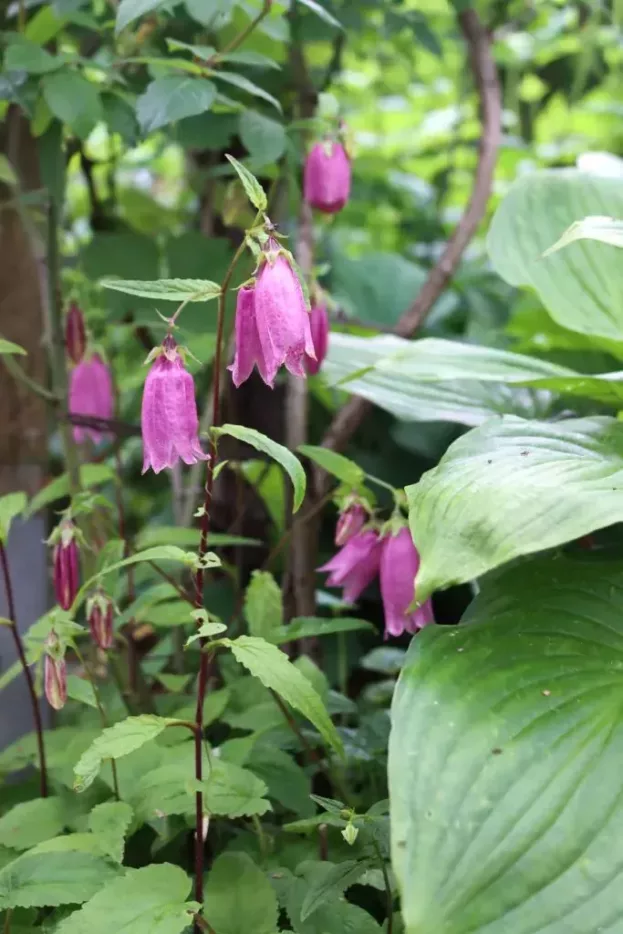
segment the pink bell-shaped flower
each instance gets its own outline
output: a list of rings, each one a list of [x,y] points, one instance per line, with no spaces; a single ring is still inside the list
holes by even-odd
[[[345,545],[352,537],[360,532],[368,519],[368,512],[362,504],[356,502],[346,506],[340,513],[336,526],[334,542],[336,546],[341,547]]]
[[[343,600],[353,604],[378,573],[381,555],[381,544],[377,530],[366,530],[353,535],[331,560],[316,570],[329,573],[326,586],[343,588]]]
[[[325,305],[320,303],[313,303],[311,308],[310,319],[310,324],[312,339],[315,351],[315,359],[310,357],[306,356],[305,361],[307,370],[309,374],[313,375],[317,374],[326,356],[328,348],[329,330],[329,322],[328,313]]]
[[[408,610],[414,600],[414,584],[420,560],[409,530],[404,526],[395,534],[390,534],[382,539],[381,545],[382,551],[380,563],[380,585],[385,617],[385,637],[401,635],[405,631],[413,633],[434,621],[431,601],[427,600],[413,612]]]
[[[44,692],[49,704],[56,710],[61,710],[67,700],[67,686],[66,665],[63,648],[56,633],[52,629],[45,642],[44,673]]]
[[[142,473],[151,468],[157,474],[166,467],[171,468],[180,459],[189,466],[208,457],[201,448],[198,436],[199,427],[193,377],[186,369],[174,339],[168,334],[146,378],[142,400],[141,423],[144,456]]]
[[[106,419],[112,418],[114,407],[114,400],[112,380],[110,370],[98,354],[93,354],[90,359],[84,358],[73,368],[70,374],[69,395],[69,410],[70,414]],[[102,439],[102,432],[96,429],[74,425],[73,432],[75,441],[80,443],[90,437],[96,444]]]
[[[351,164],[343,145],[339,142],[327,140],[313,145],[307,156],[304,171],[304,198],[314,208],[325,213],[332,214],[339,212],[348,201],[351,183]]]
[[[114,628],[113,624],[114,614],[114,606],[112,601],[106,594],[98,593],[87,600],[87,617],[92,638],[95,645],[102,650],[106,651],[112,647],[114,640]]]
[[[65,344],[68,355],[73,362],[77,365],[83,359],[86,348],[86,331],[84,317],[82,311],[76,303],[72,302],[67,313],[65,320]]]
[[[272,387],[278,370],[283,364],[294,376],[305,377],[305,356],[315,359],[315,351],[311,333],[310,318],[301,286],[289,260],[273,243],[270,250],[264,254],[254,285],[242,288],[238,294],[236,314],[236,344],[234,361],[231,367],[234,383],[237,387],[248,378],[255,363],[264,382]]]
[[[70,610],[79,589],[79,558],[75,524],[70,520],[64,519],[57,531],[53,532],[52,540],[56,540],[54,546],[53,559],[54,571],[53,576],[56,601],[63,610]]]

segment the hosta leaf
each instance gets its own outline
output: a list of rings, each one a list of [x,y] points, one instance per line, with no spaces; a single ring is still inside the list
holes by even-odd
[[[620,785],[620,763],[623,752],[623,624],[620,610],[623,600],[623,575],[620,565],[558,557],[532,560],[486,579],[463,625],[457,627],[430,627],[414,639],[394,697],[389,762],[393,866],[401,891],[406,934],[537,934],[601,934],[616,931],[623,913],[623,890],[619,884],[623,857],[623,808]]]
[[[99,284],[103,287],[140,297],[158,299],[165,301],[186,302],[204,302],[217,297],[221,291],[220,286],[216,283],[209,280],[187,279],[162,279],[153,281],[127,280],[111,278],[103,278]]]
[[[128,869],[124,877],[107,884],[85,905],[60,923],[55,934],[118,934],[181,934],[191,923],[191,914],[199,908],[196,903],[186,901],[191,889],[190,879],[180,867],[165,862],[138,869]]]
[[[27,852],[0,870],[0,909],[20,907],[40,907],[82,903],[90,898],[104,885],[118,875],[119,869],[105,858],[82,852],[45,853]]]
[[[453,443],[436,468],[425,474],[419,483],[407,488],[411,531],[422,560],[416,580],[416,597],[421,602],[434,590],[470,580],[515,557],[552,547],[623,519],[623,424],[612,418],[596,417],[545,424],[509,417],[491,420]]]
[[[544,252],[543,257],[547,256],[578,240],[585,239],[593,240],[619,247],[623,247],[623,220],[615,219],[610,217],[593,216],[574,222],[556,243]]]
[[[278,909],[277,898],[267,877],[245,852],[222,853],[215,861],[208,875],[205,897],[206,909],[205,913],[210,925],[217,934],[274,934],[278,927]]]
[[[521,177],[515,182],[493,218],[488,237],[488,249],[495,269],[510,285],[534,287],[553,319],[565,328],[586,334],[618,340],[623,339],[623,306],[620,300],[623,289],[623,271],[617,247],[589,240],[578,240],[560,251],[543,258],[542,254],[552,246],[578,218],[607,214],[623,219],[623,187],[619,179],[600,177],[572,169],[559,169],[535,172]]]
[[[299,711],[313,723],[328,744],[341,753],[342,743],[320,697],[307,678],[301,673],[281,650],[262,639],[251,636],[241,636],[234,640],[223,640],[223,643],[229,646],[238,662],[246,668],[267,687],[277,692],[286,702]]]

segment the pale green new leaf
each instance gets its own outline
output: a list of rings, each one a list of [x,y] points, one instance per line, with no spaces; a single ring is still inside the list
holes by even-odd
[[[61,922],[54,934],[160,934],[179,934],[191,925],[192,913],[200,907],[195,903],[186,901],[190,893],[191,883],[187,875],[180,867],[167,863],[160,863],[137,869],[129,869],[124,876],[103,887],[88,903]]]
[[[590,216],[574,222],[557,242],[543,253],[543,258],[578,240],[585,239],[593,240],[619,247],[623,247],[623,220],[618,220],[611,217]]]
[[[295,667],[281,650],[262,639],[251,636],[241,636],[234,640],[223,640],[223,644],[228,645],[239,663],[245,667],[267,687],[277,692],[286,702],[299,711],[312,722],[327,744],[331,746],[341,754],[343,750],[341,741],[321,699],[307,678]]]
[[[156,738],[166,727],[175,722],[170,719],[147,714],[127,718],[104,730],[83,754],[74,769],[74,789],[80,792],[86,790],[97,776],[103,760],[112,758],[116,759],[129,754],[147,742]]]
[[[14,518],[24,512],[27,504],[27,498],[25,492],[14,492],[0,497],[0,542],[6,543],[8,536],[11,524]]]
[[[415,589],[417,601],[425,600],[433,591],[476,578],[491,569],[518,556],[556,546],[623,519],[623,423],[607,417],[575,419],[546,424],[509,417],[491,420],[453,443],[436,468],[425,474],[418,484],[407,487],[410,527],[421,558]]]
[[[389,763],[392,863],[402,895],[402,908],[406,934],[572,934],[614,934],[623,915],[623,889],[619,883],[623,852],[620,764],[623,745],[623,622],[620,610],[623,599],[623,575],[620,563],[555,557],[534,559],[490,576],[460,627],[428,627],[414,639],[393,700]]]
[[[249,170],[231,155],[226,154],[226,157],[235,170],[250,201],[258,211],[264,211],[267,207],[267,198],[265,192],[256,178]]]
[[[117,279],[108,277],[100,280],[100,286],[135,296],[183,303],[204,302],[218,297],[221,291],[220,285],[209,280],[189,279],[161,279],[153,281],[129,280]]]
[[[36,798],[17,804],[5,813],[0,819],[0,846],[6,847],[17,850],[26,850],[44,841],[61,833],[65,825],[67,815],[61,799],[57,797]]]
[[[89,853],[71,851],[62,853],[54,852],[45,853],[29,852],[25,853],[4,867],[0,872],[0,909],[20,907],[46,907],[69,904],[80,904],[90,898],[101,888],[118,875],[119,869],[106,859]]]
[[[296,448],[302,455],[307,457],[323,469],[345,484],[355,489],[361,486],[365,480],[364,471],[355,462],[336,452],[320,446],[304,444]]]
[[[255,570],[245,592],[244,613],[251,635],[263,638],[270,642],[276,642],[283,620],[283,603],[281,589],[270,572]]]
[[[91,812],[88,819],[88,828],[97,838],[105,852],[116,862],[121,863],[123,859],[125,835],[129,828],[133,817],[133,811],[128,803],[121,801],[109,801],[96,806]]]
[[[27,355],[27,351],[19,345],[11,341],[1,338],[0,339],[0,355]]]
[[[238,425],[227,424],[219,428],[213,429],[215,435],[227,434],[249,444],[277,461],[290,477],[294,486],[293,509],[294,513],[300,508],[305,494],[306,484],[305,471],[297,458],[285,447],[279,444],[257,430]]]
[[[225,852],[216,859],[208,875],[205,896],[205,916],[213,930],[218,934],[272,934],[277,931],[279,910],[276,896],[270,882],[265,874],[245,852]]]

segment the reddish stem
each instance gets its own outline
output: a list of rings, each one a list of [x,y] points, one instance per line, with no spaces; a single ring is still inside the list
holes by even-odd
[[[46,765],[41,714],[35,690],[32,674],[28,665],[21,636],[17,628],[17,624],[13,591],[7,555],[4,545],[0,540],[0,562],[3,574],[11,629],[19,659],[26,679],[30,696],[37,740],[40,769],[40,796],[44,798],[48,795]]]

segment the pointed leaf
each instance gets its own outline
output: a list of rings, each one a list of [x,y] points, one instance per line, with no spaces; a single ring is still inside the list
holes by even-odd
[[[175,723],[174,720],[146,714],[127,718],[104,730],[83,754],[74,769],[74,789],[80,792],[86,790],[96,778],[103,760],[111,758],[116,759],[129,754],[155,738],[168,726]]]
[[[268,878],[245,852],[222,853],[215,861],[208,875],[205,897],[206,907],[206,917],[214,931],[223,934],[273,934],[277,931],[279,910],[276,896]]]
[[[6,543],[12,520],[24,512],[27,504],[27,498],[25,492],[14,492],[0,497],[0,542]]]
[[[297,448],[298,452],[307,457],[343,483],[356,489],[364,483],[365,479],[364,471],[354,462],[340,454],[324,447],[304,444]]]
[[[135,296],[178,302],[204,302],[217,297],[221,293],[221,288],[217,283],[207,280],[183,279],[164,279],[152,281],[128,280],[109,278],[103,278],[99,283],[102,287],[111,289]]]
[[[263,638],[270,642],[275,642],[283,621],[283,605],[281,589],[270,572],[255,570],[245,593],[244,611],[251,635]]]
[[[252,173],[236,159],[227,153],[226,157],[237,173],[242,183],[244,189],[249,199],[259,212],[267,209],[267,198],[265,193],[260,184]]]
[[[304,470],[296,456],[285,447],[279,444],[257,430],[238,425],[228,424],[213,430],[215,435],[227,434],[254,447],[277,461],[290,477],[294,486],[293,511],[295,512],[300,508],[305,494],[306,484],[306,478]]]
[[[275,97],[247,78],[241,75],[234,73],[220,70],[214,73],[214,78],[225,82],[235,86],[244,91],[269,102],[280,112],[282,112],[282,108],[280,103]]]
[[[118,868],[102,857],[83,852],[39,853],[31,851],[24,854],[0,870],[0,909],[20,907],[46,907],[69,904],[80,904],[90,898],[104,885],[118,875]]]
[[[156,79],[149,84],[145,93],[137,99],[137,117],[144,133],[149,133],[166,125],[184,118],[201,114],[209,110],[216,97],[217,91],[215,85],[208,79],[185,75],[172,75]]]
[[[27,351],[19,345],[13,342],[0,338],[0,355],[27,355]]]
[[[107,854],[116,862],[121,863],[123,858],[124,846],[124,839],[132,820],[133,814],[132,807],[123,801],[109,801],[96,806],[91,812],[88,819],[89,830],[96,836]]]

